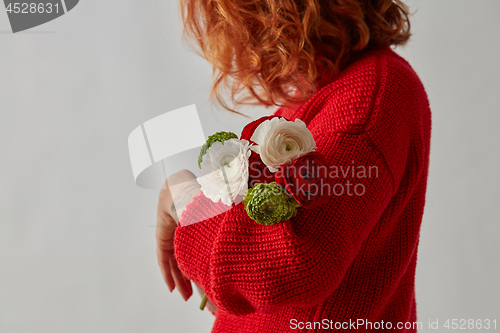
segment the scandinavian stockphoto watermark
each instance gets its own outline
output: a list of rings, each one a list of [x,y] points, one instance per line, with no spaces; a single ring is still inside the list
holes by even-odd
[[[309,162],[297,167],[291,165],[282,171],[277,171],[285,173],[282,177],[288,179],[294,186],[286,190],[293,190],[295,194],[308,197],[312,197],[320,195],[333,196],[361,196],[366,194],[366,187],[364,180],[375,178],[379,178],[379,168],[375,165],[357,165],[353,159],[350,165],[309,165]],[[255,179],[251,181],[251,188],[262,178],[269,178],[275,176],[266,168],[261,168],[261,164],[257,163],[250,163],[249,168]]]
[[[65,14],[74,8],[78,4],[79,0],[41,0],[37,1],[3,0],[13,33],[23,31],[43,24],[53,20]]]

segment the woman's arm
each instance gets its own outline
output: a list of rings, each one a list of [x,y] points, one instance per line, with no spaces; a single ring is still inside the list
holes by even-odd
[[[157,253],[158,261],[162,274],[169,289],[171,292],[177,286],[180,293],[185,300],[189,299],[192,294],[192,289],[190,280],[186,278],[178,268],[173,249],[173,238],[177,224],[186,207],[196,195],[200,193],[200,186],[196,180],[196,176],[188,170],[181,170],[167,179],[159,195],[156,236],[157,244]],[[207,300],[206,305],[214,315],[217,310],[210,300]],[[203,298],[204,292],[199,285],[195,285]]]
[[[157,213],[157,226],[155,235],[157,243],[157,257],[161,272],[168,287],[171,292],[177,287],[182,297],[186,300],[192,295],[192,289],[190,280],[186,278],[178,268],[174,253],[174,234],[177,227],[177,222],[186,206],[191,201],[194,196],[200,192],[200,187],[196,180],[196,176],[187,170],[183,170],[171,176],[166,180],[164,185],[160,192],[159,197]]]
[[[188,238],[201,236],[188,235],[198,232],[198,228],[177,230],[176,237],[181,237],[177,247],[181,269],[189,275],[196,275],[209,298],[219,308],[236,315],[244,315],[255,311],[272,312],[286,306],[312,306],[320,303],[338,287],[365,240],[386,209],[394,193],[394,179],[381,154],[365,134],[332,133],[317,138],[318,149],[324,154],[332,167],[347,167],[355,165],[365,167],[367,172],[372,166],[372,177],[358,178],[349,171],[345,178],[341,174],[335,183],[341,183],[345,192],[340,196],[340,186],[330,189],[330,202],[313,210],[299,209],[299,215],[291,220],[271,226],[258,225],[247,217],[241,204],[225,213],[211,237],[213,244],[205,249],[208,260],[208,272],[199,272],[200,267],[193,267],[193,261],[200,260],[190,245],[185,243]],[[354,184],[363,184],[356,188],[358,195],[354,194]]]

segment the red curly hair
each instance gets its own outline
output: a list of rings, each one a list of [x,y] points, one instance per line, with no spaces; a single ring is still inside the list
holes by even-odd
[[[211,101],[216,100],[226,109],[233,111],[224,100],[223,93],[224,88],[229,88],[229,96],[233,104],[259,104],[267,106],[286,106],[302,104],[318,90],[319,75],[335,75],[341,71],[353,53],[364,49],[371,45],[402,45],[410,38],[409,8],[399,0],[181,0],[181,11],[185,33],[194,40],[201,50],[200,55],[207,59],[213,66]],[[242,99],[236,97],[245,92]]]

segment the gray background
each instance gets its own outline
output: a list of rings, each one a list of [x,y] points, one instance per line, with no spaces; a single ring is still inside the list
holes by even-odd
[[[170,294],[163,282],[155,258],[154,226],[158,191],[141,189],[134,184],[128,156],[127,136],[135,127],[159,114],[196,102],[207,135],[222,129],[239,130],[247,120],[210,107],[207,101],[211,70],[207,63],[188,51],[182,42],[176,1],[85,0],[63,17],[23,33],[11,34],[5,10],[0,10],[0,257],[0,332],[210,332],[212,314],[198,310],[200,298],[196,295],[186,304],[176,292]],[[427,89],[433,113],[433,130],[429,184],[420,244],[416,284],[419,321],[425,322],[453,318],[487,318],[500,320],[499,226],[500,118],[500,86],[499,1],[416,0],[409,3],[416,12],[412,20],[414,37],[408,45],[398,51],[413,65]]]

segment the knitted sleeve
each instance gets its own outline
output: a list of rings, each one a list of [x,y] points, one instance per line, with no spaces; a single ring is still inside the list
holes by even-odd
[[[237,315],[243,315],[257,311],[272,312],[286,306],[312,306],[320,303],[336,289],[368,235],[380,218],[392,198],[395,180],[382,155],[365,132],[354,134],[340,132],[316,136],[317,150],[325,155],[330,165],[330,176],[335,179],[333,187],[323,189],[325,195],[329,195],[329,201],[323,206],[309,210],[299,207],[299,214],[288,221],[271,226],[263,226],[249,219],[241,204],[220,215],[216,223],[213,219],[176,230],[176,249],[180,268],[190,277],[202,285],[208,297],[218,309]],[[206,241],[205,245],[196,249],[187,249],[189,240],[201,237]]]

